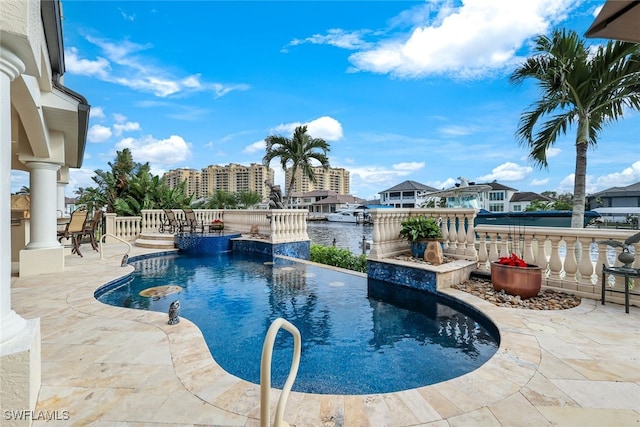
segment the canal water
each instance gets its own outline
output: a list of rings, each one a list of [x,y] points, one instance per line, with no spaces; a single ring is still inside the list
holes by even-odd
[[[366,225],[349,223],[344,223],[324,221],[308,221],[307,226],[307,232],[312,244],[319,244],[325,246],[335,246],[339,248],[350,250],[354,255],[358,255],[362,254],[361,244],[364,235],[366,241],[370,243],[372,239],[372,232],[373,228],[371,224]]]

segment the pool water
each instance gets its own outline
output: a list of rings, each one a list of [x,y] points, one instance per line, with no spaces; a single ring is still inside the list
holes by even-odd
[[[324,394],[363,394],[391,392],[424,386],[447,380],[474,370],[488,360],[498,348],[496,328],[481,315],[452,301],[436,300],[435,296],[374,281],[368,283],[366,278],[308,264],[256,254],[227,252],[203,257],[176,255],[148,258],[130,262],[136,269],[131,278],[102,287],[95,293],[98,300],[111,305],[168,313],[170,302],[180,300],[180,315],[198,325],[215,360],[225,371],[251,382],[259,384],[261,351],[266,332],[273,320],[281,316],[295,325],[302,334],[302,351],[299,372],[293,387],[295,391]],[[272,366],[272,385],[281,389],[288,374],[293,344],[291,335],[281,330],[276,340]],[[183,288],[180,292],[162,296],[142,297],[139,293],[149,288],[168,285]]]

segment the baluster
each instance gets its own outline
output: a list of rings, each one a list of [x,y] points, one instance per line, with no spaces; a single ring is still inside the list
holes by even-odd
[[[562,262],[561,258],[559,254],[559,245],[562,238],[561,236],[547,236],[551,242],[551,252],[549,262],[549,268],[550,270],[549,279],[560,280],[560,274],[562,270]]]
[[[596,262],[596,268],[595,268],[598,280],[598,284],[602,278],[603,266],[610,267],[607,255],[608,245],[604,244],[598,243],[598,258]]]
[[[577,282],[576,274],[578,265],[576,258],[576,252],[575,241],[568,237],[565,241],[566,245],[566,252],[564,264],[565,278],[566,282]]]
[[[525,242],[524,240],[523,257],[524,261],[529,264],[533,264],[537,265],[535,261],[535,259],[532,245],[533,243],[533,235],[524,235]]]
[[[508,257],[512,254],[509,248],[509,240],[510,234],[507,232],[506,234],[502,232],[499,233],[500,241],[500,257]]]
[[[475,236],[474,221],[475,213],[469,215],[465,215],[467,222],[466,248],[465,255],[475,259],[478,255],[475,246]]]
[[[450,218],[448,214],[444,217],[442,224],[442,228],[443,244],[445,252],[448,249],[449,245],[449,228]]]
[[[493,262],[499,258],[498,245],[498,234],[494,232],[495,233],[488,233],[486,234],[490,237],[489,256],[489,262]]]
[[[545,247],[546,237],[540,235],[536,235],[535,238],[537,246],[536,258],[535,259],[535,264],[541,267],[543,274],[546,275],[547,273],[548,263],[547,256],[545,252]]]
[[[489,256],[487,250],[487,246],[486,242],[487,238],[487,233],[482,233],[479,237],[479,247],[477,257],[478,257],[479,269],[484,271],[488,271],[489,267],[488,267],[487,263]]]
[[[463,214],[462,217],[457,216],[458,221],[457,222],[458,227],[457,232],[458,241],[456,254],[464,255],[466,250],[466,238],[465,223],[464,225],[465,220],[465,216]]]
[[[578,238],[578,241],[581,247],[581,255],[579,264],[578,269],[580,276],[579,282],[586,285],[592,285],[593,283],[592,279],[594,271],[594,267],[591,258],[591,244],[595,239],[591,238],[587,243]]]
[[[450,253],[457,253],[457,233],[456,220],[457,218],[455,213],[451,219],[451,220],[449,232],[449,243]]]

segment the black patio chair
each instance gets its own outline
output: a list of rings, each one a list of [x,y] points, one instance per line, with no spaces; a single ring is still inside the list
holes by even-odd
[[[171,209],[164,209],[165,219],[161,223],[158,229],[159,233],[164,233],[165,231],[169,233],[182,232],[183,228],[183,223],[175,216],[175,212]]]

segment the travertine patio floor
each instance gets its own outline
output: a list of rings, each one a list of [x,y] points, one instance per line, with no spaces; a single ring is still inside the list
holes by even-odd
[[[37,410],[69,411],[69,421],[46,422],[36,421],[34,425],[160,426],[181,425],[259,426],[259,387],[228,374],[214,362],[197,327],[184,318],[178,325],[167,325],[167,314],[111,307],[96,301],[92,295],[97,287],[132,271],[130,266],[120,267],[120,255],[108,257],[123,249],[122,244],[107,245],[104,261],[87,245],[83,246],[84,259],[72,254],[66,257],[67,267],[64,273],[12,279],[12,308],[25,318],[40,317],[42,338],[42,381]],[[297,427],[312,426],[618,426],[640,425],[640,308],[634,307],[625,315],[623,306],[584,300],[578,308],[562,311],[536,311],[501,308],[452,288],[448,293],[482,310],[498,325],[502,339],[499,351],[488,363],[467,375],[435,385],[401,392],[377,395],[340,396],[291,393],[284,419]],[[272,390],[273,413],[279,392]],[[152,251],[134,247],[133,255]]]

